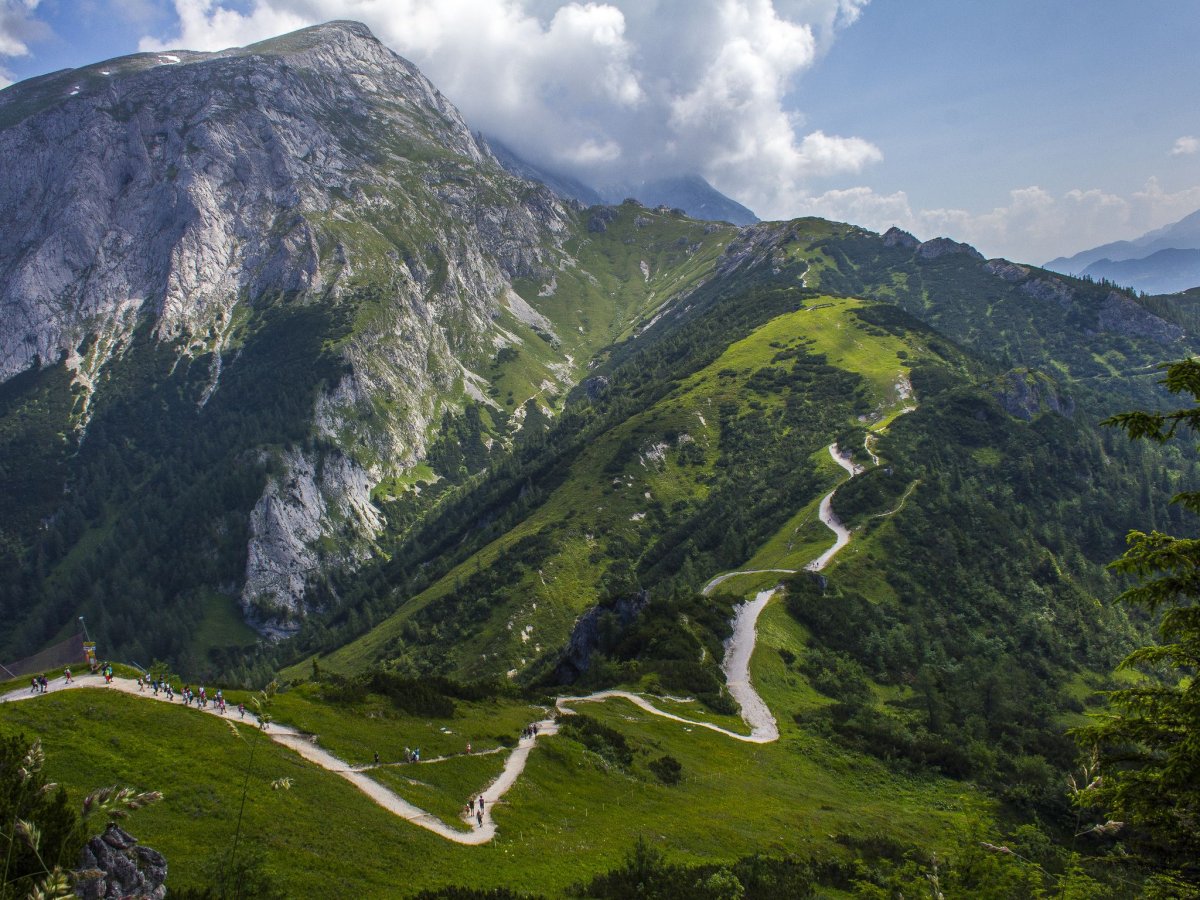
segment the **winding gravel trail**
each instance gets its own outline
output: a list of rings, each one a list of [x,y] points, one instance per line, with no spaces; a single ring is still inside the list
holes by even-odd
[[[534,723],[533,733],[522,737],[507,759],[500,775],[480,793],[484,801],[482,822],[463,816],[471,831],[458,830],[366,775],[374,766],[352,766],[316,744],[313,738],[289,726],[269,723],[263,734],[323,769],[344,778],[384,809],[447,840],[464,845],[481,845],[495,838],[497,827],[491,812],[521,775],[537,738],[557,734],[558,727],[553,716]],[[569,705],[621,698],[656,716],[687,725],[712,730],[739,741],[762,744],[779,738],[774,718],[749,681],[749,662],[755,643],[757,617],[774,591],[764,591],[754,600],[740,606],[735,614],[733,634],[727,642],[725,667],[731,692],[742,706],[743,717],[752,731],[745,735],[711,723],[692,720],[661,710],[637,694],[616,690],[575,697],[559,697],[556,702],[556,711],[568,715],[573,713]],[[164,703],[174,703],[164,695],[138,689],[135,679],[114,677],[112,683],[107,685],[99,675],[86,674],[65,685],[56,679],[50,693],[80,689],[109,690]],[[232,710],[223,715],[214,705],[206,708],[189,707],[193,712],[261,728],[258,719],[248,711],[244,720],[237,717]],[[46,696],[21,688],[0,697],[0,703],[17,702]]]
[[[482,820],[464,815],[463,821],[471,830],[458,830],[364,774],[375,766],[352,766],[316,744],[314,738],[289,726],[269,723],[263,734],[323,769],[344,778],[384,809],[447,840],[464,845],[480,845],[492,841],[498,829],[491,812],[520,778],[537,738],[555,734],[559,730],[553,715],[537,722],[510,753],[500,775],[480,793],[484,804]],[[746,735],[709,722],[693,720],[659,709],[643,696],[622,690],[606,690],[583,696],[564,696],[556,699],[555,712],[566,715],[574,714],[571,706],[620,698],[653,715],[688,726],[706,729],[744,743],[765,744],[779,740],[777,721],[751,682],[749,667],[757,639],[757,620],[777,589],[764,590],[735,609],[733,633],[726,642],[722,668],[731,694],[739,705],[742,718],[751,730]],[[79,689],[111,690],[168,704],[167,696],[139,689],[134,679],[115,678],[107,685],[99,675],[86,674],[67,684],[56,681],[52,692]],[[835,544],[804,568],[820,572],[849,541],[850,533],[835,516],[830,504],[836,489],[821,499],[818,517],[835,535]],[[710,580],[701,591],[705,596],[726,580],[739,575],[772,573],[795,574],[795,569],[765,569],[725,573]],[[865,471],[846,454],[840,454],[835,442],[827,448],[832,458],[853,477]],[[260,728],[259,720],[249,711],[243,721],[214,707],[202,709],[189,707],[195,711]],[[0,703],[17,702],[43,696],[21,688],[0,697]],[[916,486],[912,485],[900,505]]]

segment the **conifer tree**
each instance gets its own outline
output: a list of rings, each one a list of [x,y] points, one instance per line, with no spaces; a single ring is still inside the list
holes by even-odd
[[[1118,818],[1147,832],[1172,864],[1193,865],[1200,856],[1200,567],[1200,539],[1176,537],[1156,531],[1129,533],[1127,552],[1110,567],[1140,580],[1119,598],[1160,614],[1161,643],[1136,650],[1121,663],[1123,669],[1151,669],[1156,676],[1109,694],[1110,709],[1104,717],[1075,733],[1085,746],[1094,746],[1099,754],[1100,777],[1080,795]],[[1167,412],[1135,411],[1114,416],[1104,423],[1123,429],[1131,439],[1166,443],[1183,430],[1200,433],[1200,359],[1190,359],[1163,366],[1167,391],[1190,398],[1191,406]],[[1192,513],[1200,513],[1200,490],[1177,493],[1172,501]]]

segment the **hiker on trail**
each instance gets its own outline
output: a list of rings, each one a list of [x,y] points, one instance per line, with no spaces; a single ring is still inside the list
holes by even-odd
[[[238,707],[239,717],[243,719],[245,714],[245,706],[243,702],[239,702]]]
[[[44,673],[39,678],[39,682],[41,690],[41,693],[46,693],[48,688],[48,679]]]
[[[39,692],[40,687],[38,677],[35,675],[31,677],[31,689],[30,693],[35,693]]]
[[[466,745],[466,755],[470,755],[472,751],[472,747],[471,742],[468,741]]]
[[[378,752],[374,752],[374,764],[379,766],[380,762],[380,756]]]
[[[483,813],[481,809],[477,814],[477,823],[480,828],[483,822]]]
[[[64,668],[65,683],[69,684],[73,682],[71,670],[69,666]]]
[[[482,793],[478,798],[479,813],[482,815],[484,808],[484,804],[485,802]]]
[[[137,677],[137,684],[139,692],[144,692],[145,684],[142,676]]]

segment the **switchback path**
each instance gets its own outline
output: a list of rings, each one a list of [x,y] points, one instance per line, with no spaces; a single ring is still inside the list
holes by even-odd
[[[458,830],[369,777],[366,772],[375,766],[352,766],[316,744],[313,738],[291,727],[270,722],[262,733],[323,769],[344,778],[386,810],[445,839],[463,845],[481,845],[494,839],[497,827],[492,815],[493,808],[517,781],[538,738],[558,733],[554,716],[534,723],[533,733],[522,737],[507,759],[499,777],[480,793],[484,800],[483,822],[467,818],[471,831]],[[726,644],[726,671],[731,691],[743,706],[743,717],[752,730],[748,736],[707,722],[693,721],[659,709],[639,695],[624,691],[602,691],[586,696],[557,698],[555,711],[568,715],[574,713],[568,705],[622,698],[654,715],[687,725],[711,730],[747,743],[767,743],[778,739],[778,728],[765,704],[750,685],[748,668],[754,645],[757,617],[774,591],[764,591],[754,600],[738,608],[734,623],[734,633]],[[138,689],[135,679],[114,677],[109,685],[98,675],[80,675],[70,685],[55,681],[52,693],[80,689],[108,690],[165,703],[173,703],[164,695]],[[192,710],[261,728],[258,719],[248,711],[243,721],[231,711],[223,714],[215,706]],[[0,697],[0,703],[17,702],[46,696],[21,688]]]
[[[480,793],[484,802],[482,823],[465,815],[463,821],[471,830],[458,830],[367,776],[366,772],[377,766],[352,766],[319,746],[313,737],[288,726],[270,722],[262,733],[317,766],[348,781],[384,809],[447,840],[464,845],[479,845],[491,842],[498,830],[491,811],[520,777],[538,737],[556,734],[559,726],[552,715],[535,723],[511,752],[499,777]],[[744,743],[765,744],[779,740],[777,721],[751,683],[749,665],[756,642],[757,619],[777,589],[759,591],[754,600],[741,604],[735,611],[732,636],[726,641],[723,668],[731,695],[736,699],[751,733],[743,734],[709,722],[692,720],[659,709],[641,695],[619,690],[602,691],[584,696],[557,697],[554,711],[564,715],[574,714],[571,706],[620,698],[650,714],[691,727],[703,728]],[[136,680],[114,677],[111,684],[105,684],[99,675],[81,675],[69,684],[55,683],[53,692],[78,689],[111,690],[168,704],[167,695],[138,690]],[[810,571],[820,571],[848,543],[850,534],[831,511],[834,489],[821,500],[820,520],[835,533],[835,544],[805,568]],[[702,589],[705,596],[724,581],[737,575],[769,573],[794,574],[795,570],[769,569],[727,573],[714,578]],[[865,470],[831,444],[828,449],[833,459],[853,477]],[[194,710],[260,728],[262,723],[249,711],[244,720],[213,707]],[[0,703],[17,702],[45,695],[20,688],[0,697]],[[901,501],[901,506],[916,485],[914,483]]]

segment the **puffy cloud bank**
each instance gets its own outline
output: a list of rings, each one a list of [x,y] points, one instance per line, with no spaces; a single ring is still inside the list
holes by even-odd
[[[1126,197],[1098,190],[1073,190],[1057,195],[1036,186],[1011,190],[1006,204],[981,213],[958,209],[914,209],[905,191],[883,194],[864,187],[829,191],[802,201],[804,213],[851,222],[880,231],[896,224],[922,238],[945,235],[970,242],[988,256],[1002,255],[1011,259],[1038,264],[1060,254],[1067,255],[1111,241],[1136,237],[1147,231],[1175,221],[1200,208],[1200,186],[1173,192],[1164,191],[1153,177],[1139,190]]]
[[[1181,136],[1175,142],[1170,152],[1171,156],[1191,155],[1196,154],[1200,149],[1200,138],[1193,136]]]
[[[34,16],[40,0],[0,0],[0,60],[6,58],[29,56],[29,43],[46,34],[49,30]],[[0,88],[5,87],[12,82],[10,73],[0,65]]]
[[[792,215],[813,177],[855,173],[882,157],[879,148],[861,137],[844,137],[806,129],[787,98],[800,74],[812,67],[840,30],[855,22],[869,0],[606,0],[602,2],[564,2],[560,0],[214,0],[174,0],[180,26],[176,34],[142,39],[144,51],[179,47],[214,50],[246,43],[336,17],[364,21],[385,44],[418,65],[462,110],[471,124],[501,139],[521,155],[543,165],[599,183],[695,172],[765,216]]]

